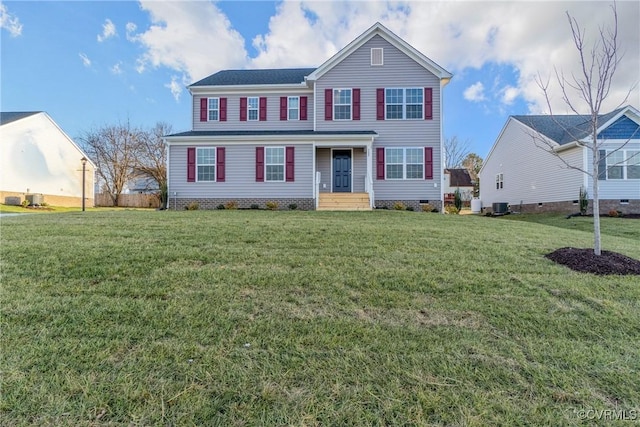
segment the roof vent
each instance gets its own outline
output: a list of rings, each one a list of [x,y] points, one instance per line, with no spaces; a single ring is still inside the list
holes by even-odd
[[[371,65],[374,66],[382,66],[383,64],[383,48],[371,48]]]

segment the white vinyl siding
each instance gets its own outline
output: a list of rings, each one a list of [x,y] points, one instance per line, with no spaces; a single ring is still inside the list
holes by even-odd
[[[208,98],[208,120],[211,121],[218,121],[219,119],[219,98]]]
[[[258,113],[259,109],[259,98],[257,97],[249,97],[247,100],[247,119],[250,121],[257,121],[259,117]]]
[[[215,181],[216,173],[215,169],[216,165],[216,148],[212,147],[197,147],[196,152],[197,182],[208,181]]]
[[[333,120],[351,120],[352,116],[352,89],[333,89]]]

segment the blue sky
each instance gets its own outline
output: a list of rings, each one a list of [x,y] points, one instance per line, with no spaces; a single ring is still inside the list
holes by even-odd
[[[584,26],[588,38],[597,32],[598,25],[612,23],[609,2],[431,2],[427,1],[391,2],[361,1],[271,2],[267,1],[113,2],[4,1],[0,6],[1,18],[0,108],[4,111],[45,111],[73,138],[103,125],[129,121],[136,126],[150,127],[160,120],[170,123],[176,132],[190,129],[191,105],[187,85],[221,69],[268,67],[317,66],[378,20],[455,76],[444,92],[444,135],[470,141],[470,149],[485,157],[509,115],[545,112],[548,108],[534,77],[552,75],[554,66],[570,74],[577,64],[565,11],[569,11]],[[613,109],[640,77],[640,36],[636,26],[640,18],[640,3],[632,1],[618,2],[620,40],[625,54],[609,102],[603,107]],[[557,95],[551,101],[555,114],[568,112]],[[627,103],[640,107],[640,90],[636,85]]]

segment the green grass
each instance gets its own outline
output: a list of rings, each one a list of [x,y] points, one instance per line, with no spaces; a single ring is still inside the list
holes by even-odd
[[[20,216],[2,219],[0,254],[2,266],[2,391],[0,421],[3,425],[292,425],[296,426],[331,425],[581,425],[580,409],[637,411],[640,406],[640,287],[638,277],[598,277],[571,271],[544,258],[544,254],[562,246],[589,247],[591,234],[577,229],[493,218],[399,212],[330,213],[316,212],[218,211],[165,212],[117,211]],[[640,259],[637,236],[639,221],[605,222],[604,247]]]

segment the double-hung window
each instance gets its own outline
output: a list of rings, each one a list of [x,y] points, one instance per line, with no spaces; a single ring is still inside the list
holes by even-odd
[[[259,109],[259,98],[257,97],[249,97],[247,100],[247,119],[250,121],[257,121],[259,117],[258,115]]]
[[[216,173],[215,169],[216,167],[216,148],[212,147],[197,147],[196,152],[197,181],[215,181]]]
[[[424,179],[424,148],[386,148],[385,153],[386,175],[386,179]]]
[[[334,110],[333,115],[334,120],[351,120],[352,116],[352,89],[333,89],[333,106]]]
[[[387,88],[385,91],[385,109],[386,119],[392,120],[397,119],[422,119],[424,108],[424,94],[422,88]]]
[[[607,179],[640,179],[640,150],[619,150],[617,151],[612,151],[607,153],[606,164],[607,171],[606,173]]]
[[[285,151],[284,147],[265,147],[265,166],[266,170],[265,179],[267,181],[283,182],[285,179]]]
[[[208,120],[211,121],[218,121],[219,119],[219,98],[208,98]]]
[[[299,104],[299,97],[295,96],[291,97],[288,97],[288,120],[299,120],[299,111],[300,113]]]
[[[502,189],[503,187],[503,174],[501,173],[497,174],[496,175],[496,189]]]

